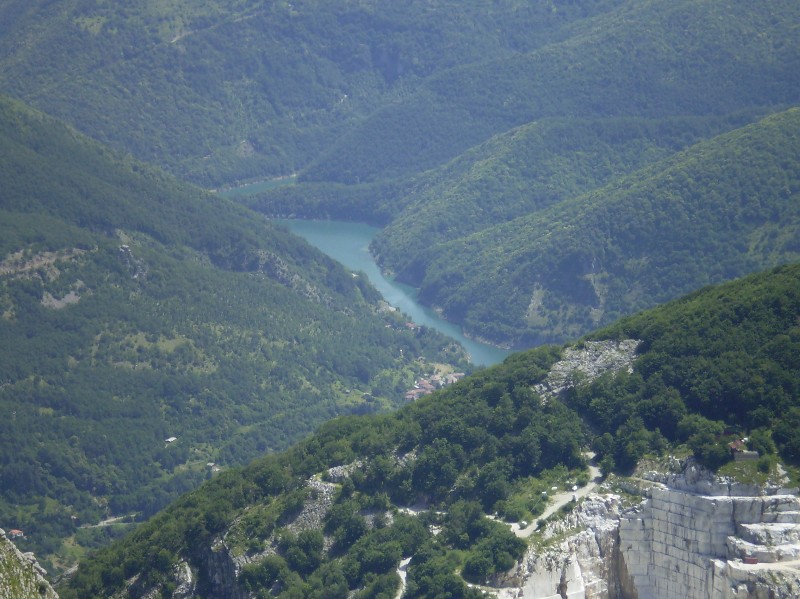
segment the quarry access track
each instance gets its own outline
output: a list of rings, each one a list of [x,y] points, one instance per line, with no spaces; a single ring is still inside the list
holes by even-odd
[[[602,474],[600,470],[594,463],[594,453],[588,453],[584,455],[591,461],[588,467],[591,479],[588,484],[574,491],[563,492],[552,496],[552,500],[548,506],[541,515],[532,523],[524,528],[520,528],[519,523],[515,523],[511,525],[511,529],[518,538],[526,538],[538,530],[539,524],[543,522],[548,518],[574,499],[576,501],[586,496],[592,492],[602,480]]]

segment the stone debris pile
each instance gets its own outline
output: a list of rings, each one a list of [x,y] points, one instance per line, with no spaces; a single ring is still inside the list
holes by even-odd
[[[541,383],[534,385],[534,389],[544,401],[551,397],[557,396],[564,391],[577,385],[591,382],[607,372],[618,372],[622,370],[632,371],[632,365],[636,355],[636,350],[641,341],[632,339],[618,341],[586,341],[579,347],[565,349],[562,359],[553,365],[545,380]]]

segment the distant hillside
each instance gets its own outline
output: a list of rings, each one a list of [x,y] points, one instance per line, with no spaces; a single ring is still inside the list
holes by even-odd
[[[618,4],[618,0],[566,3],[553,11],[549,3],[522,3],[506,0],[488,5],[447,0],[400,4],[386,0],[350,2],[215,0],[103,5],[88,0],[34,1],[15,0],[0,7],[0,85],[7,92],[71,123],[85,133],[192,180],[210,185],[289,174],[306,166],[329,148],[344,132],[381,108],[411,95],[425,79],[438,72],[471,63],[526,52],[560,36],[565,25]]]
[[[242,200],[244,204],[268,213],[372,218],[385,225],[371,247],[382,266],[403,281],[419,287],[421,300],[437,307],[471,334],[502,344],[525,347],[580,335],[623,315],[679,296],[696,288],[799,257],[798,184],[800,113],[796,107],[744,127],[754,114],[747,112],[725,117],[549,119],[529,123],[492,138],[445,165],[409,179],[352,186],[301,183]]]
[[[787,147],[734,136],[726,144],[755,142],[749,149],[728,147],[717,159],[740,165],[728,171],[708,156],[698,158],[691,177],[680,183],[653,179],[646,199],[662,207],[643,209],[642,198],[624,189],[635,180],[640,184],[693,145],[790,108],[800,96],[800,41],[795,23],[800,19],[800,5],[794,2],[666,2],[652,0],[620,3],[564,26],[558,37],[529,50],[434,72],[413,93],[381,108],[345,132],[288,186],[242,200],[251,208],[270,214],[366,220],[386,227],[371,248],[384,269],[420,289],[420,299],[463,326],[469,334],[497,343],[522,348],[583,334],[622,315],[671,299],[698,287],[797,258],[796,237],[794,174],[798,169],[794,133],[779,132]],[[751,208],[724,212],[744,198],[754,203]],[[795,131],[794,117],[783,115],[789,131]],[[700,168],[719,174],[716,180],[702,174]]]
[[[431,248],[426,257],[413,265],[412,276],[421,283],[420,296],[478,336],[520,346],[579,335],[622,315],[676,297],[699,287],[800,257],[800,183],[797,166],[800,162],[800,110],[793,109],[694,146],[588,193],[554,203],[550,207]]]
[[[402,559],[407,568],[405,594],[416,597],[480,597],[480,585],[493,583],[521,557],[529,541],[516,537],[505,522],[531,521],[542,513],[552,487],[569,489],[587,482],[581,448],[591,443],[605,471],[628,468],[646,454],[689,451],[714,468],[731,460],[728,441],[746,435],[761,457],[752,470],[774,477],[778,460],[800,465],[800,367],[795,357],[800,349],[800,265],[794,264],[700,291],[661,307],[630,317],[567,348],[545,347],[519,354],[390,415],[340,418],[323,426],[315,435],[283,453],[262,459],[239,471],[226,473],[182,498],[131,535],[82,564],[74,578],[60,589],[63,598],[105,597],[125,587],[132,598],[179,588],[185,597],[245,595],[291,597],[394,597],[402,584],[397,572]]]
[[[376,290],[297,238],[237,206],[96,144],[62,123],[13,101],[0,98],[0,404],[4,417],[0,423],[0,523],[26,531],[26,545],[42,558],[75,559],[74,548],[62,555],[61,539],[77,534],[70,542],[89,547],[107,541],[121,527],[83,528],[107,516],[148,515],[223,468],[284,448],[336,414],[380,411],[398,405],[416,377],[435,368],[464,368],[463,351],[430,330],[408,331],[401,316],[381,311]]]
[[[497,136],[465,153],[446,165],[413,179],[395,200],[397,212],[373,244],[373,250],[384,267],[395,273],[401,279],[418,285],[439,245],[523,216],[530,215],[563,201],[597,189],[623,176],[669,156],[703,139],[747,123],[751,117],[747,114],[729,118],[699,117],[648,119],[633,117],[619,117],[592,119],[547,119],[527,124]]]
[[[415,174],[453,158],[490,136],[538,119],[557,117],[635,116],[653,118],[687,115],[721,115],[753,107],[774,108],[796,103],[800,89],[800,33],[795,26],[800,18],[800,6],[791,0],[772,0],[756,3],[739,0],[716,2],[641,0],[618,3],[614,8],[566,27],[560,40],[527,51],[499,57],[487,55],[483,59],[431,74],[415,93],[375,110],[367,119],[349,129],[300,175],[305,180],[355,183]]]

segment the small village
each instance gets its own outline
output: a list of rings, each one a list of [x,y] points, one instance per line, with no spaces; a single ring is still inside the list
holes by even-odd
[[[427,378],[422,378],[415,381],[414,387],[406,392],[404,396],[407,401],[415,401],[421,397],[429,394],[436,390],[456,382],[465,376],[465,373],[459,373],[441,374],[435,374]]]

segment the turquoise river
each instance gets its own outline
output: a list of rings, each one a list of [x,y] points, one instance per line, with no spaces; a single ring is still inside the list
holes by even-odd
[[[459,327],[443,319],[434,311],[417,302],[416,290],[409,286],[401,284],[385,276],[378,267],[368,249],[371,241],[379,229],[365,224],[326,220],[292,220],[273,221],[286,227],[352,271],[362,271],[383,296],[386,302],[400,310],[417,324],[431,327],[458,341],[466,350],[474,364],[488,366],[501,362],[510,352],[496,347],[474,341],[464,336]]]

